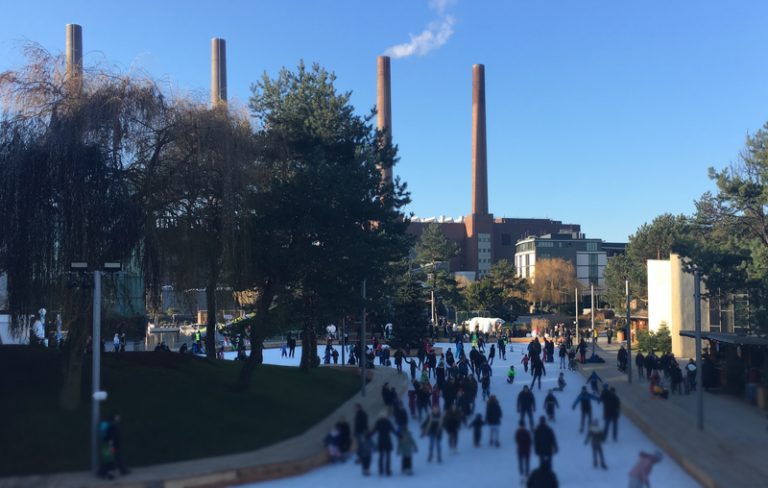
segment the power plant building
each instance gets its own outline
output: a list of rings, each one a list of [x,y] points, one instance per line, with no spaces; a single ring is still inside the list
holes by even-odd
[[[437,224],[448,239],[458,244],[460,248],[458,256],[451,260],[450,267],[452,271],[470,281],[480,278],[490,270],[492,264],[500,260],[506,260],[514,264],[517,241],[528,236],[538,236],[546,234],[581,233],[580,224],[565,224],[558,220],[529,218],[495,218],[489,210],[488,201],[485,78],[484,64],[475,64],[472,69],[472,204],[472,214],[456,219],[436,218],[414,218],[407,232],[419,237],[429,225]],[[385,57],[379,57],[378,99],[388,101],[383,110],[387,120],[391,120],[391,111],[389,91],[390,81],[389,59]],[[385,71],[381,69],[383,63],[386,67]]]

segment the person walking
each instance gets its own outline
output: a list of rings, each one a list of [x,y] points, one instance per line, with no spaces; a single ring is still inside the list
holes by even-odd
[[[540,466],[546,463],[550,466],[552,466],[552,456],[558,452],[558,446],[554,432],[547,424],[545,416],[540,416],[539,423],[534,432],[533,436],[535,453],[539,458]]]
[[[517,410],[520,415],[520,422],[524,421],[525,416],[528,416],[530,428],[533,429],[533,413],[536,409],[534,395],[526,384],[518,395],[517,402]]]
[[[601,401],[603,405],[604,425],[604,435],[606,442],[607,440],[611,424],[613,427],[613,440],[617,441],[618,420],[620,415],[621,403],[619,398],[614,388],[610,388],[604,387],[603,394],[601,394]]]
[[[448,436],[448,444],[449,452],[453,453],[457,453],[458,437],[458,432],[462,423],[463,416],[454,405],[446,409],[442,421],[442,425]]]
[[[353,434],[358,445],[360,445],[368,434],[369,430],[369,426],[368,415],[358,402],[355,406],[355,414],[353,422]]]
[[[628,359],[628,355],[627,351],[623,345],[621,345],[619,350],[617,353],[617,359],[618,367],[621,372],[625,372],[627,367]]]
[[[377,447],[379,455],[379,475],[391,476],[391,453],[393,446],[391,435],[395,432],[395,428],[389,420],[386,415],[382,415],[377,421],[373,428],[378,437]]]
[[[531,390],[538,379],[538,389],[541,390],[541,379],[542,375],[546,376],[546,371],[543,360],[536,356],[534,356],[532,362],[531,370],[533,376],[531,386]]]
[[[475,447],[480,447],[480,445],[482,434],[482,428],[485,423],[483,420],[482,415],[478,413],[473,421],[468,426],[473,429],[473,443]]]
[[[638,380],[642,381],[643,379],[643,375],[644,369],[645,359],[641,351],[638,351],[635,357],[635,363],[638,374]]]
[[[584,444],[590,443],[592,448],[593,460],[593,467],[598,468],[598,459],[601,466],[604,470],[608,470],[604,460],[602,445],[605,439],[603,431],[599,426],[596,420],[591,423]]]
[[[554,396],[552,388],[550,389],[544,401],[544,407],[548,420],[551,422],[555,420],[555,409],[560,407],[556,397]]]
[[[370,466],[374,447],[370,436],[367,432],[361,436],[357,444],[357,455],[361,465],[363,476],[370,476]]]
[[[120,338],[118,333],[115,333],[113,340],[114,352],[119,352],[120,350]]]
[[[490,446],[500,447],[499,434],[499,429],[502,416],[502,410],[496,396],[495,395],[491,395],[488,400],[486,407],[485,421],[489,425],[490,431]]]
[[[401,454],[401,469],[403,474],[413,475],[412,457],[414,453],[418,451],[417,445],[407,426],[404,430],[400,432],[397,451],[400,456]]]
[[[524,354],[521,360],[522,365],[523,363],[524,368],[524,372],[528,373],[528,366],[530,358],[529,358],[528,354]]]
[[[688,394],[696,389],[696,371],[697,369],[694,361],[691,357],[688,363],[685,368],[686,370],[686,389],[685,387],[686,394]]]
[[[575,410],[576,406],[579,405],[581,414],[579,433],[583,433],[585,420],[587,421],[587,427],[592,422],[592,410],[591,401],[599,401],[599,398],[593,395],[588,392],[586,386],[583,386],[581,391],[573,403],[572,409]]]
[[[583,337],[582,337],[580,342],[578,346],[578,349],[580,357],[580,361],[583,365],[586,361],[586,353],[587,345]]]
[[[649,477],[653,466],[662,460],[663,456],[659,450],[652,454],[640,450],[638,461],[629,472],[629,488],[646,488],[650,487]]]
[[[527,480],[526,488],[558,488],[559,486],[558,480],[550,465],[547,463],[543,463],[531,473],[530,477]]]
[[[517,448],[518,466],[521,477],[528,477],[530,470],[530,459],[532,440],[531,434],[529,430],[525,428],[525,423],[521,420],[518,428],[515,434],[515,440]]]
[[[422,429],[422,433],[429,437],[429,449],[428,462],[431,462],[433,458],[433,454],[436,450],[438,464],[442,462],[441,453],[441,444],[442,422],[439,409],[437,408],[433,408],[431,415],[425,420],[421,427]]]
[[[505,336],[501,335],[498,339],[497,341],[498,349],[501,359],[505,361],[506,359],[506,343]]]
[[[558,354],[559,360],[559,369],[564,370],[566,369],[567,361],[567,350],[566,346],[563,342],[559,348]]]

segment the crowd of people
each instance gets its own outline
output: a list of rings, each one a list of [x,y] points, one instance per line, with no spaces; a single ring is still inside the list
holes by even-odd
[[[510,349],[503,336],[489,346],[482,334],[466,336],[457,335],[452,346],[439,353],[428,340],[421,344],[412,358],[402,349],[391,350],[377,342],[371,350],[387,366],[391,358],[399,373],[409,375],[411,383],[406,395],[407,405],[389,384],[382,386],[381,397],[387,413],[369,425],[367,416],[358,404],[354,424],[354,435],[357,457],[364,475],[369,475],[373,456],[378,454],[378,474],[391,477],[391,453],[395,449],[401,460],[402,474],[414,474],[413,454],[419,449],[409,424],[409,418],[419,427],[414,432],[426,440],[427,462],[443,463],[443,453],[456,454],[462,430],[467,429],[471,432],[472,446],[481,447],[484,436],[489,447],[500,448],[504,442],[500,430],[505,408],[491,389],[492,361],[497,357],[504,361]],[[523,385],[517,396],[516,409],[518,426],[514,436],[520,477],[525,485],[531,487],[558,486],[554,466],[554,458],[559,449],[557,432],[564,436],[562,428],[553,429],[561,402],[557,393],[564,393],[567,387],[563,371],[559,371],[558,386],[547,391],[542,406],[542,415],[538,416],[534,388],[541,389],[541,377],[546,375],[546,363],[553,363],[556,354],[561,358],[560,370],[568,369],[568,362],[562,358],[574,360],[579,347],[569,347],[563,342],[559,347],[546,337],[543,341],[533,338],[528,345],[520,344],[521,361],[525,371],[531,375],[531,383]],[[609,440],[617,441],[621,403],[615,389],[606,384],[593,372],[575,397],[571,408],[580,408],[581,418],[579,432],[591,449],[593,467],[608,470],[603,444]],[[331,458],[336,461],[346,459],[351,453],[349,431],[340,421],[326,439]],[[645,481],[658,455],[641,453],[638,465],[633,470],[637,478]],[[514,385],[517,375],[513,363],[507,373],[507,383]],[[602,423],[593,416],[593,404],[602,405]],[[532,470],[530,458],[533,453],[538,457],[538,466]]]

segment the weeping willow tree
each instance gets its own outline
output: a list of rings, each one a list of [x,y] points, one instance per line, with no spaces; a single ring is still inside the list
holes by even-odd
[[[152,266],[160,272],[153,277],[170,281],[178,288],[205,288],[207,316],[206,333],[206,352],[209,357],[215,357],[215,341],[217,310],[217,289],[232,283],[232,275],[243,264],[235,259],[235,243],[243,239],[241,222],[245,213],[246,193],[253,187],[254,143],[248,119],[221,106],[211,110],[200,104],[178,101],[176,109],[176,119],[172,144],[163,162],[163,173],[171,176],[153,195],[151,222],[156,225],[149,233],[154,236]],[[157,289],[157,281],[152,288]]]
[[[83,353],[91,328],[92,313],[90,291],[65,286],[67,272],[71,262],[84,261],[95,267],[107,261],[127,261],[136,257],[141,248],[145,215],[141,197],[152,190],[141,186],[151,180],[146,174],[163,152],[168,110],[159,89],[151,82],[101,70],[85,71],[80,84],[67,83],[63,76],[63,60],[35,47],[27,47],[28,62],[22,69],[0,73],[0,95],[3,105],[0,127],[0,271],[7,274],[9,306],[14,327],[20,326],[20,319],[44,303],[61,311],[64,329],[68,330],[62,366],[61,407],[75,409],[81,401]]]

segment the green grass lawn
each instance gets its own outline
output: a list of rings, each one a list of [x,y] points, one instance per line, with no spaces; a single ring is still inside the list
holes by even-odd
[[[359,380],[356,375],[320,368],[305,374],[295,368],[263,365],[257,368],[250,391],[246,393],[235,392],[233,387],[242,363],[212,360],[174,353],[138,352],[102,355],[102,387],[110,396],[102,405],[102,414],[121,413],[124,460],[129,467],[170,462],[252,450],[269,445],[301,433],[329,414],[358,390]],[[84,470],[89,468],[90,358],[84,372],[84,395],[81,409],[73,412],[62,411],[57,405],[60,380],[59,353],[55,351],[18,346],[0,346],[0,476]]]

